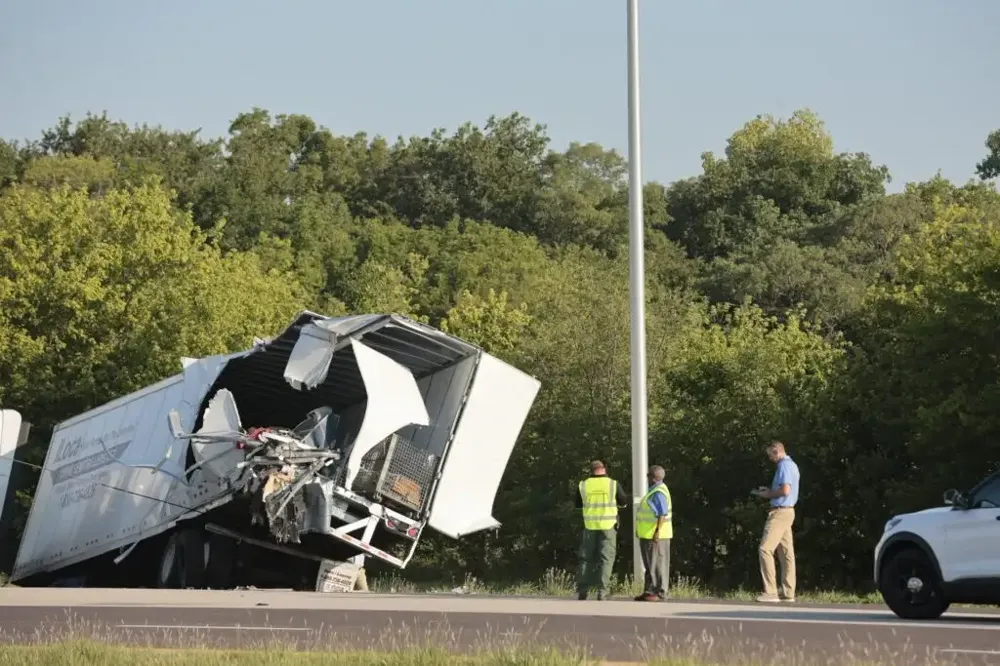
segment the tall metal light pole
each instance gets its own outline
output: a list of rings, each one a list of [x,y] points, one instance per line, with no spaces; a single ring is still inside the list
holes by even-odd
[[[631,425],[633,496],[633,521],[638,503],[647,491],[646,476],[648,467],[645,314],[644,277],[644,224],[641,170],[640,103],[638,33],[638,0],[627,0],[628,29],[627,34],[629,140],[628,148],[629,170],[629,257],[630,313],[631,387]],[[633,535],[633,563],[634,581],[640,585],[645,574],[637,538]]]

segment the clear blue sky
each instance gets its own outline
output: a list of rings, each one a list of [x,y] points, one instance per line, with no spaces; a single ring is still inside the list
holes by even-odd
[[[112,118],[221,135],[235,115],[256,105],[277,113],[305,113],[337,133],[411,135],[518,111],[547,126],[556,148],[572,140],[595,141],[626,152],[625,0],[172,0],[5,0],[0,5],[0,137],[34,138],[61,115],[107,111]],[[799,107],[811,107],[825,120],[839,150],[865,151],[892,170],[894,191],[907,181],[929,178],[938,170],[960,183],[973,176],[988,131],[1000,127],[1000,0],[693,0],[641,0],[644,177],[665,182],[699,173],[701,151],[722,151],[726,137],[759,112],[786,116]]]

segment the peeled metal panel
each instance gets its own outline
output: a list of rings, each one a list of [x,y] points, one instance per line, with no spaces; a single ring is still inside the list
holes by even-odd
[[[288,384],[297,390],[311,390],[322,384],[327,378],[332,360],[340,340],[380,321],[388,318],[384,315],[357,315],[348,317],[318,319],[302,326],[291,352],[284,373],[284,377]]]
[[[182,402],[176,406],[182,418],[182,427],[189,433],[195,429],[199,411],[207,392],[218,378],[230,361],[235,359],[244,358],[259,351],[250,350],[226,355],[216,355],[185,362],[183,371],[184,383],[184,392]]]
[[[499,527],[499,522],[492,516],[493,503],[514,446],[540,387],[538,380],[483,352],[451,444],[448,449],[440,481],[433,498],[428,525],[439,532],[456,539],[478,531]]]
[[[237,465],[246,459],[246,455],[230,441],[218,441],[194,438],[190,441],[196,462],[219,479],[228,479],[238,470]],[[215,435],[229,434],[236,436],[241,430],[241,422],[237,406],[231,392],[226,389],[220,389],[211,399],[203,416],[203,424],[196,434]]]
[[[363,420],[352,446],[348,461],[344,487],[351,488],[364,455],[389,436],[406,426],[413,424],[425,426],[429,424],[429,416],[420,391],[412,374],[407,368],[358,341],[352,339],[351,344],[368,396]]]
[[[418,383],[429,413],[432,417],[429,427],[407,427],[399,433],[402,437],[411,441],[414,446],[438,456],[442,455],[449,440],[465,394],[476,366],[476,356],[471,356],[448,367],[422,379]]]
[[[300,334],[293,347],[284,372],[284,377],[288,384],[297,390],[312,389],[325,382],[334,353],[335,335],[320,328],[313,324],[302,326]]]

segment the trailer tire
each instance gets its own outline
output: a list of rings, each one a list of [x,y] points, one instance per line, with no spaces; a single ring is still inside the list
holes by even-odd
[[[204,586],[206,557],[206,546],[203,530],[196,528],[182,528],[172,533],[164,546],[157,573],[157,587],[175,589],[200,588]]]
[[[231,589],[233,585],[236,549],[236,542],[231,538],[217,534],[208,534],[208,556],[205,571],[205,581],[208,586],[214,589]]]

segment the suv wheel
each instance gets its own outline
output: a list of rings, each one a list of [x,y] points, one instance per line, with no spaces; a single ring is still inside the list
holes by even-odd
[[[880,577],[879,590],[885,602],[896,615],[905,619],[937,619],[948,609],[950,602],[944,597],[940,579],[928,557],[918,548],[910,547],[893,554],[883,567]]]

